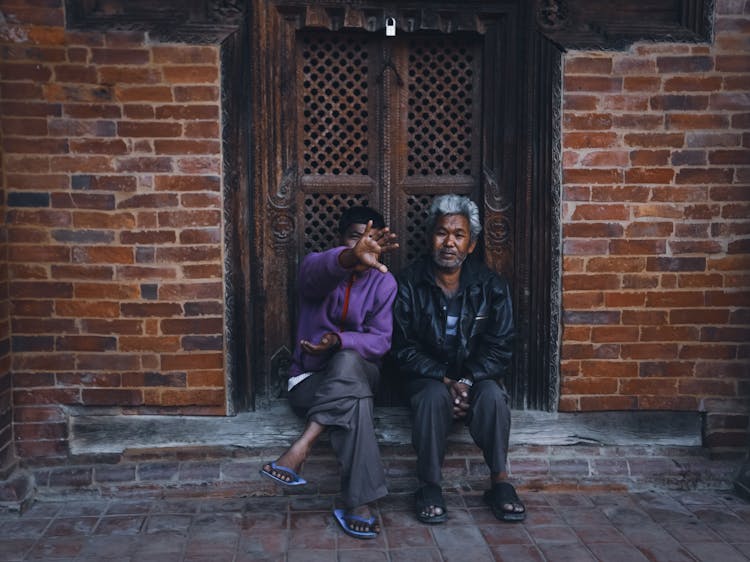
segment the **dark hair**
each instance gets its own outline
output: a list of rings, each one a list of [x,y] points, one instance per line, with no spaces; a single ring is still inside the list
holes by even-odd
[[[372,208],[361,206],[354,206],[348,208],[342,212],[339,222],[338,229],[339,234],[343,235],[351,224],[365,224],[372,219],[372,227],[380,229],[385,228],[385,222],[383,216]]]

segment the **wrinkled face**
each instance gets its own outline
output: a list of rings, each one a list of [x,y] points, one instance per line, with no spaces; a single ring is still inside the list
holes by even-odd
[[[459,269],[469,254],[473,252],[476,245],[476,240],[471,240],[469,219],[465,216],[460,214],[443,215],[438,219],[432,234],[431,243],[432,258],[436,266],[440,269],[452,271]]]
[[[340,237],[340,243],[350,248],[354,247],[360,239],[366,228],[366,224],[358,223],[352,223]]]

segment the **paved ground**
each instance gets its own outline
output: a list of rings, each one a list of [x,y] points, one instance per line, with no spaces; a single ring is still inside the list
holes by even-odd
[[[413,519],[410,495],[392,495],[378,505],[384,531],[377,540],[363,541],[349,538],[340,531],[330,513],[336,499],[331,496],[296,496],[234,499],[73,499],[62,502],[37,502],[22,515],[0,512],[0,560],[208,561],[212,562],[262,560],[313,562],[318,561],[446,561],[477,562],[487,560],[522,562],[527,561],[687,561],[728,562],[750,560],[750,504],[729,492],[674,492],[660,491],[633,493],[605,492],[559,493],[523,491],[530,516],[522,524],[502,524],[494,519],[475,492],[448,494],[449,520],[445,525],[427,527]]]

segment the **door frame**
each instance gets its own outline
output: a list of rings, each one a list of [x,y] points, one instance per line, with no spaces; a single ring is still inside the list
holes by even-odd
[[[480,173],[484,199],[486,248],[485,261],[495,269],[514,272],[513,296],[517,337],[513,379],[509,383],[514,407],[548,410],[556,408],[558,391],[560,288],[560,190],[559,167],[553,164],[553,122],[559,121],[561,52],[545,38],[521,31],[533,27],[530,3],[516,0],[492,3],[471,1],[442,3],[445,13],[383,6],[382,2],[328,2],[325,8],[318,2],[255,0],[251,15],[250,58],[253,75],[250,94],[251,156],[249,210],[251,230],[250,257],[251,350],[253,375],[248,382],[254,407],[261,407],[281,395],[279,371],[288,360],[290,349],[271,350],[264,347],[266,340],[281,341],[279,334],[293,324],[292,307],[274,307],[265,288],[271,286],[289,299],[295,298],[292,284],[297,271],[292,254],[297,239],[294,200],[298,183],[296,145],[285,143],[279,131],[295,125],[296,102],[288,84],[281,82],[277,70],[294,64],[296,32],[306,29],[351,30],[384,33],[386,17],[396,17],[399,34],[422,30],[448,34],[452,31],[476,33],[483,43],[482,169]]]

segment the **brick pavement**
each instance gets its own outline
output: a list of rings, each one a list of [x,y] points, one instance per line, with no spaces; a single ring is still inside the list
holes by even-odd
[[[711,491],[567,492],[521,491],[530,515],[523,524],[500,524],[482,504],[478,490],[451,490],[447,492],[449,522],[438,526],[424,526],[414,520],[410,494],[392,494],[377,505],[384,531],[376,541],[361,541],[344,536],[330,515],[337,498],[332,495],[305,495],[235,498],[98,498],[72,497],[62,501],[37,501],[21,515],[0,512],[0,560],[141,561],[236,561],[263,560],[312,562],[319,561],[507,561],[636,562],[683,561],[732,562],[750,559],[750,503],[729,492]]]

